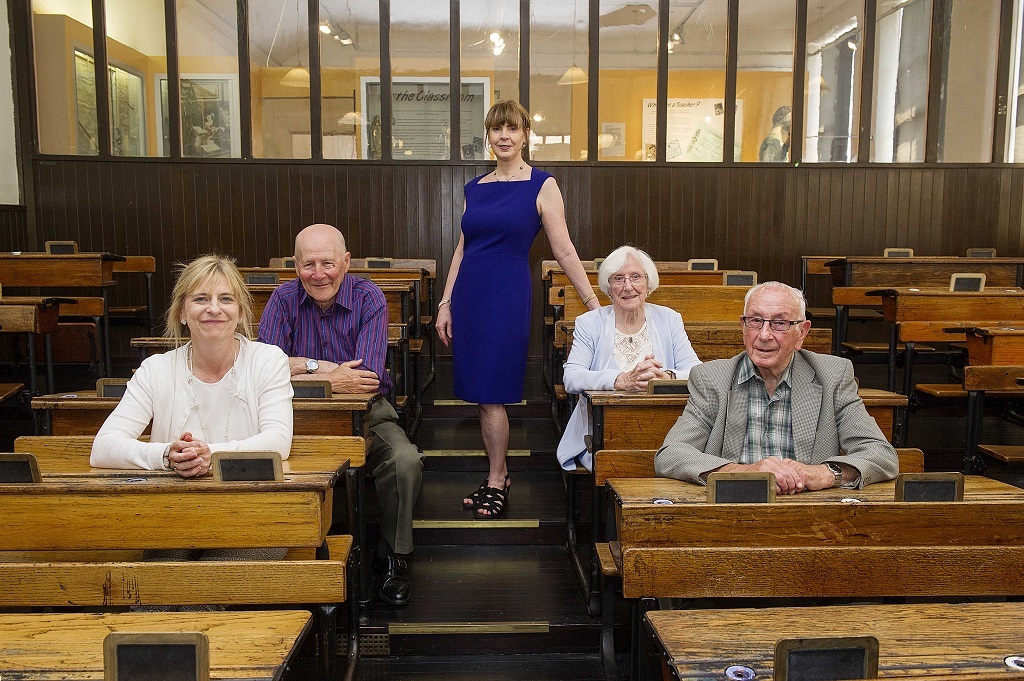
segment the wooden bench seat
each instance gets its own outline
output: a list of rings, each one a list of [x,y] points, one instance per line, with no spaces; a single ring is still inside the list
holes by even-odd
[[[18,394],[24,387],[24,385],[20,383],[0,383],[0,402],[4,401]]]
[[[1019,464],[1024,463],[1024,446],[998,445],[991,445],[979,444],[977,450],[999,461],[1009,464]]]
[[[844,349],[858,353],[889,353],[889,343],[873,342],[846,341],[840,344]],[[915,348],[915,352],[934,352],[936,348],[922,344],[916,344]],[[898,348],[900,352],[905,350],[905,343],[899,343]]]
[[[958,383],[936,383],[934,384],[916,384],[915,389],[919,392],[937,398],[966,398],[968,395],[968,391],[964,389],[963,385]],[[1017,390],[1000,390],[986,391],[986,395],[995,397],[1024,398],[1024,388]]]

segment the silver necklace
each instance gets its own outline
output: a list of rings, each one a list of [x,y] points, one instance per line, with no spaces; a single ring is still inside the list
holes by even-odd
[[[186,364],[188,372],[187,381],[191,391],[193,380],[198,380],[195,376],[193,370],[192,353],[193,347],[192,343],[189,343],[186,354]],[[230,392],[233,396],[237,387],[237,371],[236,367],[238,355],[240,351],[240,343],[238,348],[235,352],[230,370],[231,380]],[[199,420],[203,441],[210,443],[209,432],[204,422],[199,404],[193,390],[193,398],[196,403],[196,412]],[[227,408],[227,416],[225,421],[224,436],[221,442],[228,442],[229,434],[231,410],[232,403],[229,401]]]
[[[497,182],[510,182],[526,165],[520,165],[518,169],[507,178],[503,180],[497,175],[497,168],[493,173],[494,176]]]

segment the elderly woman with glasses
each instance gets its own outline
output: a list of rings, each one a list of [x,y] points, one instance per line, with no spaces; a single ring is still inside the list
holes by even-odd
[[[672,309],[646,302],[646,297],[658,287],[659,276],[652,260],[643,250],[623,245],[607,256],[598,271],[598,283],[602,291],[610,297],[612,304],[585,313],[576,318],[571,352],[564,366],[564,386],[568,393],[578,394],[585,390],[605,390],[644,391],[651,379],[687,378],[691,368],[700,362],[685,332],[681,315]],[[592,470],[592,453],[586,450],[585,436],[592,432],[586,402],[581,399],[577,404],[558,446],[557,455],[562,467],[571,471],[578,464]]]

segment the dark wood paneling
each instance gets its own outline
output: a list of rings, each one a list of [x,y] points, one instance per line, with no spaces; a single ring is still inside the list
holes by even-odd
[[[660,261],[715,256],[724,268],[757,270],[760,280],[777,279],[798,285],[801,254],[877,254],[886,246],[910,246],[920,255],[963,254],[968,246],[995,246],[1001,255],[1022,255],[1024,169],[1001,166],[890,166],[765,168],[756,166],[668,167],[632,165],[550,166],[563,193],[570,233],[582,258],[600,257],[623,243],[635,243]],[[110,161],[70,160],[34,162],[38,243],[29,243],[24,212],[0,210],[0,250],[39,249],[45,239],[74,239],[82,249],[147,254],[158,258],[156,301],[163,302],[170,290],[172,264],[212,250],[234,255],[241,265],[265,265],[270,258],[290,253],[294,232],[311,222],[328,222],[344,230],[354,256],[430,257],[438,261],[438,291],[443,290],[448,264],[458,240],[463,201],[462,187],[469,179],[490,169],[486,165],[199,163],[132,160]],[[543,237],[530,253],[539,277],[539,260],[552,257]],[[537,323],[533,352],[540,353],[540,284],[534,293]],[[142,292],[124,286],[116,295],[134,297]]]
[[[23,206],[0,205],[0,250],[8,251],[21,250],[21,245],[27,242],[27,209]]]

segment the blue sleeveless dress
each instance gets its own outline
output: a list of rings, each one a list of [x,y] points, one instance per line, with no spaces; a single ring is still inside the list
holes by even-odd
[[[519,403],[522,399],[530,331],[532,292],[529,264],[529,250],[542,226],[537,207],[537,198],[542,185],[552,175],[532,167],[530,180],[523,181],[478,183],[482,176],[472,179],[465,187],[466,209],[462,219],[463,257],[452,295],[454,393],[459,399],[480,404],[500,404]]]

